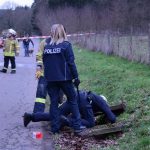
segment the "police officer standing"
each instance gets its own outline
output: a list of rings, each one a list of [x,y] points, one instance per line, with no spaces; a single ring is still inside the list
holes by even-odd
[[[15,30],[11,29],[8,29],[8,32],[6,40],[4,41],[4,45],[3,49],[4,53],[4,66],[2,70],[0,70],[0,72],[5,73],[7,72],[9,64],[9,60],[11,63],[11,72],[12,74],[16,73],[16,66],[15,59],[15,55],[19,55],[19,45],[17,40],[16,39],[16,34],[17,34]]]
[[[61,126],[60,121],[60,117],[58,105],[59,101],[59,93],[61,89],[67,97],[68,104],[70,105],[73,120],[73,124],[74,132],[78,133],[82,131],[81,126],[81,120],[79,110],[77,103],[75,90],[73,85],[73,81],[76,87],[80,84],[80,80],[78,78],[78,74],[74,60],[74,56],[71,44],[68,41],[66,33],[62,24],[56,24],[51,27],[51,41],[46,43],[44,47],[43,55],[44,75],[47,81],[47,90],[50,97],[51,102],[50,107],[51,128],[52,133],[59,133],[60,127]]]

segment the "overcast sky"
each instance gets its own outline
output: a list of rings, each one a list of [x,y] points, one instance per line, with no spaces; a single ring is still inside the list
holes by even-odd
[[[6,2],[15,3],[18,5],[23,6],[27,5],[25,6],[31,6],[34,1],[35,0],[0,0],[0,8],[4,8],[3,7]]]

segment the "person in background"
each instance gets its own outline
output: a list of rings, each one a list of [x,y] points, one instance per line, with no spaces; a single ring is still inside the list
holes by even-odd
[[[33,42],[29,37],[28,35],[27,38],[26,36],[24,40],[23,38],[23,44],[25,55],[23,56],[28,57],[29,57],[29,44],[31,43],[34,49],[34,43]]]
[[[2,70],[0,70],[0,72],[5,73],[7,73],[8,68],[9,64],[9,60],[11,63],[11,72],[12,74],[16,73],[16,68],[15,55],[18,56],[19,54],[19,50],[20,48],[17,40],[16,39],[16,35],[17,35],[16,31],[12,29],[8,29],[8,32],[7,37],[4,41],[3,49],[4,53],[4,66]]]

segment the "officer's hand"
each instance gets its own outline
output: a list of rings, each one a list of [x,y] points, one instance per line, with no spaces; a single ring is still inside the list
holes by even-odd
[[[74,87],[78,87],[80,83],[80,80],[77,78],[75,78],[73,84],[76,86]]]
[[[41,75],[42,77],[42,71],[36,71],[36,78],[39,79],[40,77]]]

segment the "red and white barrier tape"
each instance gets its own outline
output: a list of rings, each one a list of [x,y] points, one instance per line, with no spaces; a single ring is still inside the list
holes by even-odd
[[[90,35],[95,34],[96,33],[85,33],[81,34],[69,34],[67,35],[68,37],[77,36]],[[33,39],[41,38],[45,39],[43,38],[48,38],[50,36],[32,36],[30,37],[29,38]],[[17,38],[18,40],[22,39],[26,39],[26,37],[21,37],[23,38]]]

